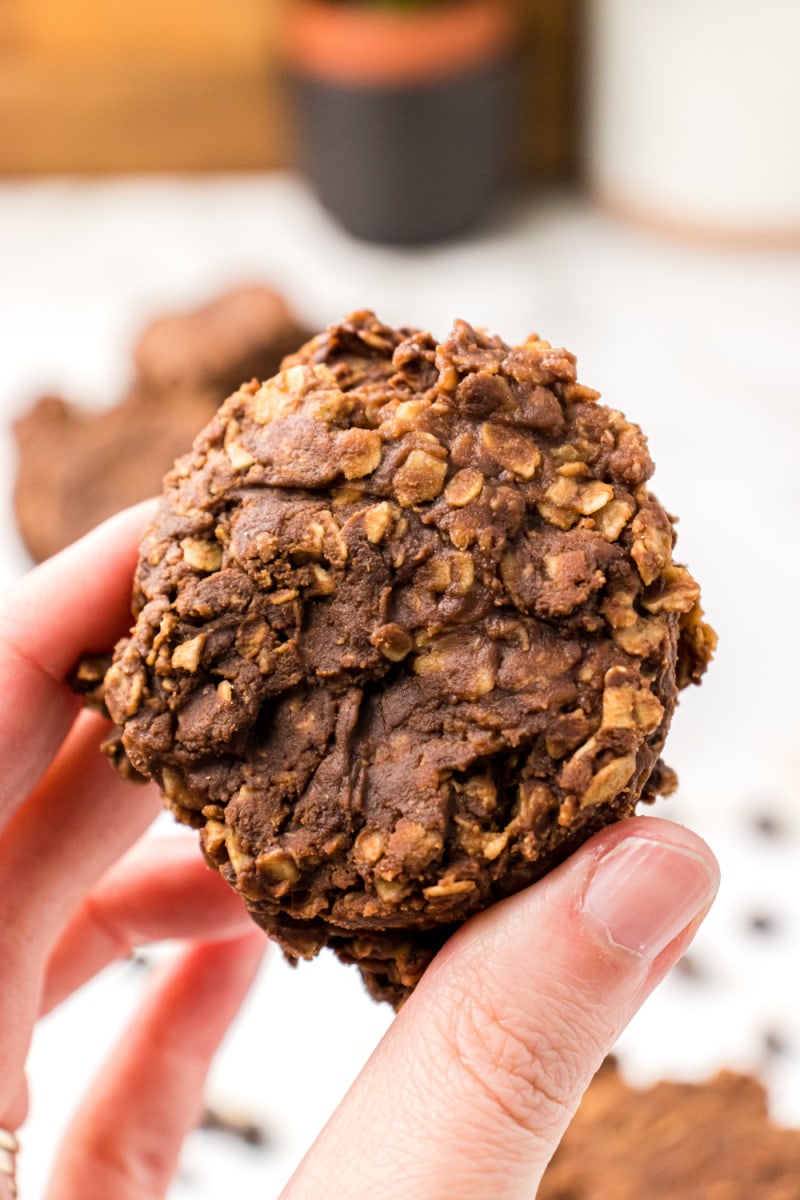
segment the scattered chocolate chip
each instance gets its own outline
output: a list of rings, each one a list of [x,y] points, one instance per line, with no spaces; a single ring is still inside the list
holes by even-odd
[[[150,957],[142,951],[134,950],[128,957],[129,964],[138,970],[149,971],[152,967],[152,961]]]
[[[751,932],[762,935],[770,936],[774,934],[778,931],[780,923],[778,919],[773,915],[765,913],[757,913],[751,915],[748,919],[748,925]]]
[[[781,1032],[777,1030],[766,1030],[763,1035],[763,1046],[768,1056],[773,1057],[783,1057],[789,1054],[792,1048],[790,1040]]]
[[[228,1113],[210,1106],[205,1108],[197,1128],[204,1131],[220,1132],[254,1148],[262,1149],[269,1145],[270,1139],[265,1129],[260,1123],[253,1119],[238,1113]]]
[[[685,954],[675,965],[674,972],[683,978],[696,982],[706,981],[708,978],[708,973],[706,969],[693,955]]]
[[[754,815],[752,819],[752,826],[755,832],[766,838],[776,840],[786,837],[788,830],[786,822],[779,816],[772,812],[765,810]]]

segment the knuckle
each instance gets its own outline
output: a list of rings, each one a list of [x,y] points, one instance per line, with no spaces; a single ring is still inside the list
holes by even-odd
[[[445,1030],[455,1062],[468,1079],[467,1085],[497,1122],[509,1123],[526,1136],[551,1146],[567,1125],[587,1081],[586,1039],[592,1040],[579,1014],[549,1000],[545,1006],[534,1001],[524,1008],[495,995],[491,985],[480,985],[462,997],[454,1013],[450,1013]]]
[[[83,1146],[80,1158],[67,1163],[66,1178],[72,1180],[64,1196],[80,1195],[112,1197],[116,1200],[156,1200],[163,1195],[163,1188],[171,1175],[174,1164],[170,1155],[160,1146],[132,1145],[128,1140],[120,1144],[119,1138],[107,1131],[106,1136],[89,1138]]]

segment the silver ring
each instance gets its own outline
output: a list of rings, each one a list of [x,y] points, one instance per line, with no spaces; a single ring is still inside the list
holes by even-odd
[[[0,1175],[5,1177],[8,1188],[12,1197],[17,1197],[16,1171],[17,1157],[19,1149],[19,1142],[16,1134],[0,1126]]]

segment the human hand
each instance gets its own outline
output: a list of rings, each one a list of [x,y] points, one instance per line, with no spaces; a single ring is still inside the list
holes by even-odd
[[[161,936],[223,937],[229,940],[191,948],[160,986],[73,1125],[47,1200],[102,1196],[104,1200],[150,1200],[165,1194],[183,1134],[193,1122],[208,1061],[252,974],[263,936],[248,929],[239,901],[184,843],[158,850],[158,855],[183,855],[181,864],[135,853],[94,882],[144,828],[158,806],[155,795],[137,802],[96,754],[99,721],[84,713],[67,736],[78,703],[60,681],[82,649],[108,645],[125,626],[132,566],[143,517],[134,509],[29,576],[0,614],[6,694],[25,694],[26,708],[12,710],[7,732],[0,733],[0,762],[6,768],[8,824],[0,837],[2,933],[8,983],[0,1000],[0,1046],[10,1067],[0,1080],[0,1123],[14,1130],[24,1114],[23,1063],[34,1017],[134,941]],[[596,1068],[636,1009],[685,949],[715,895],[718,869],[707,847],[685,829],[651,818],[633,818],[599,834],[547,878],[468,922],[442,950],[283,1194],[285,1200],[485,1200],[531,1200],[548,1161]],[[64,737],[68,738],[42,782],[35,782]],[[30,728],[30,712],[51,715]],[[65,929],[62,916],[76,909]]]
[[[187,939],[186,947],[155,983],[122,1042],[93,1087],[70,1130],[47,1193],[47,1200],[149,1200],[166,1192],[184,1136],[199,1116],[202,1086],[211,1057],[248,988],[264,948],[264,936],[249,920],[239,898],[204,864],[193,844],[177,839],[148,843],[124,854],[145,830],[160,807],[155,788],[131,790],[97,751],[105,723],[82,707],[63,680],[83,650],[108,647],[129,625],[130,582],[147,505],[121,515],[31,573],[0,600],[0,686],[5,705],[0,730],[0,768],[4,784],[0,805],[0,1063],[0,1170],[0,1198],[13,1194],[13,1135],[27,1114],[24,1065],[35,1020],[111,961],[130,952],[132,945],[164,938]]]
[[[466,922],[440,952],[283,1193],[282,1200],[465,1200],[532,1200],[548,1163],[597,1068],[639,1006],[685,950],[717,892],[718,867],[706,844],[686,829],[654,818],[634,817],[602,831],[545,879]]]

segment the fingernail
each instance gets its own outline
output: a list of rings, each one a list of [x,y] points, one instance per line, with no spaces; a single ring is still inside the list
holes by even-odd
[[[653,961],[713,900],[717,887],[717,879],[704,859],[691,850],[670,844],[631,836],[619,844],[597,862],[584,895],[583,909],[604,927],[615,944]]]

